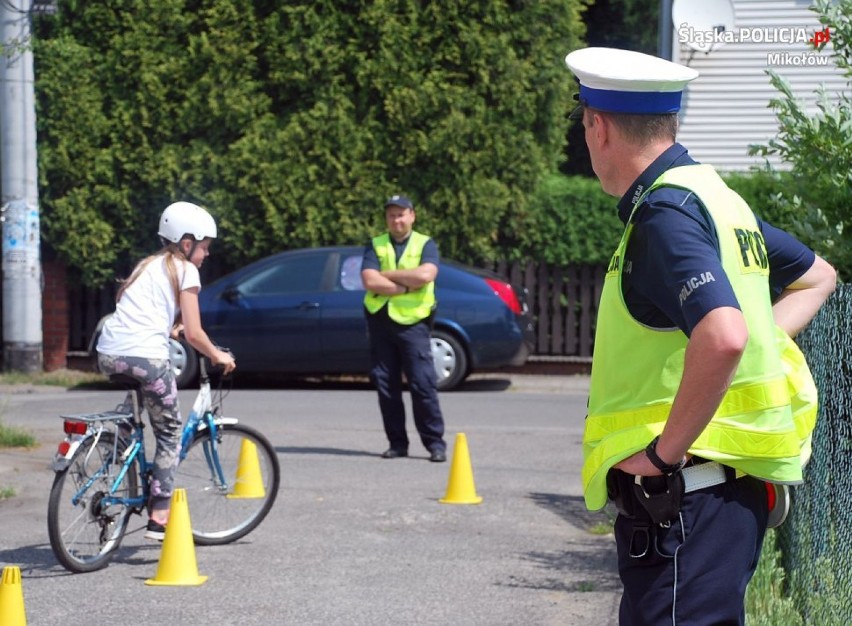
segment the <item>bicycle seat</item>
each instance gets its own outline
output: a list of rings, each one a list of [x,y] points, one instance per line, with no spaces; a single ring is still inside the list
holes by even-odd
[[[141,409],[143,404],[142,389],[142,382],[126,374],[114,373],[108,376],[110,381],[118,384],[123,388],[128,390],[128,396],[124,403],[116,408],[116,411],[132,415],[141,413]],[[131,395],[135,397],[133,404],[129,404]]]

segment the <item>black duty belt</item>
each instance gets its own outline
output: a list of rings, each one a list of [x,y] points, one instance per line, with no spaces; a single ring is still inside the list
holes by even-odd
[[[642,519],[664,524],[675,517],[680,509],[682,498],[684,494],[736,480],[745,475],[729,467],[719,463],[696,458],[690,461],[689,465],[680,471],[670,475],[650,476],[636,476],[617,470],[610,471],[607,478],[608,494],[614,501],[620,514],[632,519]]]

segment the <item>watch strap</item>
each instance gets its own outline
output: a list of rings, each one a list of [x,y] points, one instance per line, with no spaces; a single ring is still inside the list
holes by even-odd
[[[646,455],[653,465],[664,474],[669,475],[673,474],[681,470],[687,461],[685,455],[678,463],[672,464],[665,463],[659,456],[656,451],[656,446],[660,438],[658,435],[649,443],[645,450]]]

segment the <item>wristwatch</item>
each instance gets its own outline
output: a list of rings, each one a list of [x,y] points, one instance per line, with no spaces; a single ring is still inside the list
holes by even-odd
[[[646,455],[653,465],[665,475],[671,475],[681,470],[687,461],[685,455],[678,463],[672,464],[665,463],[659,456],[656,451],[656,446],[660,438],[658,435],[649,443],[645,450]]]

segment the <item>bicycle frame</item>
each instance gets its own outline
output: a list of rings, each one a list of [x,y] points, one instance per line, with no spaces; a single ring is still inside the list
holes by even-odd
[[[96,414],[63,416],[66,423],[66,440],[61,443],[53,463],[53,470],[60,471],[67,466],[80,444],[89,437],[94,437],[96,442],[106,430],[115,434],[113,458],[85,482],[72,499],[75,506],[92,485],[105,474],[109,477],[114,460],[118,455],[118,429],[105,426],[110,422],[114,424],[129,420],[133,426],[128,446],[120,456],[121,466],[111,484],[109,494],[102,499],[104,506],[121,505],[141,510],[147,503],[149,496],[149,474],[152,466],[145,453],[142,417],[137,395],[133,393],[133,410],[131,414],[116,410]],[[181,434],[181,447],[179,462],[184,459],[197,433],[207,429],[212,434],[204,449],[206,459],[218,488],[226,492],[230,486],[226,478],[217,453],[216,432],[220,424],[235,424],[239,421],[234,418],[215,417],[219,407],[213,408],[211,385],[202,359],[199,391]],[[127,473],[134,463],[138,464],[142,492],[134,498],[117,497],[113,495],[122,483]],[[85,424],[85,433],[81,427],[68,426],[69,422],[76,424]]]
[[[109,506],[120,504],[132,508],[142,509],[148,501],[148,492],[149,488],[147,474],[150,466],[145,456],[143,443],[141,439],[142,435],[141,426],[136,424],[130,445],[121,456],[123,462],[113,482],[109,493],[113,494],[123,481],[125,476],[134,462],[139,464],[140,477],[142,477],[142,494],[133,498],[118,498],[111,495],[103,498],[104,505]],[[89,479],[72,499],[75,505],[97,479],[101,477],[100,471]],[[109,472],[110,464],[103,466],[102,471]],[[116,437],[114,449],[116,455],[118,442]],[[95,436],[99,437],[104,428]]]
[[[58,472],[66,468],[81,444],[88,439],[94,439],[94,444],[90,450],[94,450],[97,443],[105,432],[113,434],[113,450],[112,457],[82,485],[72,498],[72,502],[76,505],[96,481],[106,476],[110,476],[112,466],[120,461],[121,466],[111,484],[109,493],[113,494],[117,490],[133,463],[138,463],[142,484],[142,494],[132,498],[117,498],[110,496],[103,498],[106,505],[120,504],[141,510],[147,501],[148,493],[148,483],[144,478],[147,474],[149,466],[144,450],[142,424],[133,414],[118,410],[99,413],[82,415],[69,415],[63,416],[66,439],[60,443],[53,461],[53,469]],[[127,448],[119,455],[119,436],[117,427],[109,428],[108,423],[115,425],[123,422],[130,422],[133,426]]]
[[[205,447],[205,457],[218,482],[218,487],[226,492],[229,486],[219,460],[216,450],[216,432],[219,425],[226,423],[236,424],[239,420],[232,418],[216,417],[216,411],[212,406],[212,393],[209,379],[202,359],[199,391],[194,402],[193,407],[188,417],[182,433],[179,461],[183,461],[197,433],[207,429],[212,433],[209,442]]]

